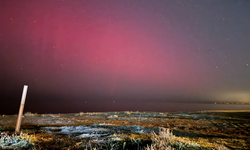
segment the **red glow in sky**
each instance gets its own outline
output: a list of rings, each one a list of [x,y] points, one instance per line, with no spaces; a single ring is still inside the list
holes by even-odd
[[[172,2],[162,2],[130,1],[53,1],[30,1],[25,2],[11,1],[0,2],[0,47],[6,52],[1,52],[1,61],[5,64],[2,68],[5,75],[1,80],[10,82],[5,90],[8,91],[12,89],[11,85],[20,86],[24,84],[30,85],[32,98],[37,99],[41,94],[50,100],[60,101],[61,98],[76,102],[95,101],[131,101],[135,100],[146,101],[185,101],[201,99],[208,99],[207,93],[220,90],[229,85],[233,85],[232,79],[226,78],[231,70],[226,68],[223,58],[230,52],[217,50],[213,47],[223,47],[213,42],[213,37],[209,37],[210,27],[203,18],[199,10],[193,11],[195,5],[187,3],[184,9],[180,8],[178,3]],[[222,35],[216,35],[218,41]]]

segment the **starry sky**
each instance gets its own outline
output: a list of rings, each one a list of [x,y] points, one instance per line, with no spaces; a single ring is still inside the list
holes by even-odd
[[[102,0],[0,0],[0,96],[0,113],[12,113],[18,111],[22,93],[23,85],[29,85],[25,108],[26,111],[37,112],[61,112],[142,110],[151,104],[160,104],[171,102],[203,103],[219,101],[250,102],[250,0],[244,0]],[[157,112],[157,105],[153,109]]]

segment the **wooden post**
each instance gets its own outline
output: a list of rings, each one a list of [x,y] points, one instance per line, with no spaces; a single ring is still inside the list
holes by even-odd
[[[28,86],[26,85],[24,85],[23,90],[21,102],[19,110],[18,119],[17,117],[17,122],[15,130],[15,133],[18,134],[20,133],[21,120],[22,120],[24,106],[27,92]]]

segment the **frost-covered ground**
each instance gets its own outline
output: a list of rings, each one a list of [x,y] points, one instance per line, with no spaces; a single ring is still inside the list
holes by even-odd
[[[148,112],[114,112],[92,113],[60,114],[43,114],[25,113],[23,119],[21,128],[22,132],[33,136],[27,136],[29,143],[34,145],[37,148],[51,148],[50,146],[61,149],[66,148],[73,149],[86,147],[90,148],[101,146],[108,148],[107,143],[116,145],[119,150],[125,142],[127,148],[133,149],[134,145],[136,150],[138,145],[142,148],[147,146],[147,144],[156,144],[153,142],[161,140],[159,128],[163,128],[172,133],[172,142],[180,146],[187,145],[199,145],[199,148],[204,147],[212,149],[219,145],[223,145],[232,149],[250,149],[250,112],[209,112],[186,112],[170,113]],[[13,135],[17,116],[13,115],[7,116],[0,116],[0,132],[4,135]],[[17,142],[10,142],[12,138],[8,139],[1,137],[1,146],[10,146],[23,147],[25,146]],[[169,132],[166,133],[167,137],[171,137]],[[114,144],[114,142],[118,142],[120,144]],[[14,138],[22,138],[16,136]],[[90,145],[94,143],[96,145]],[[60,145],[56,147],[55,145]]]
[[[96,124],[89,126],[71,126],[51,127],[42,127],[41,130],[45,130],[47,133],[56,134],[66,134],[72,137],[89,138],[104,138],[111,135],[116,134],[136,134],[145,133],[149,134],[153,131],[156,133],[158,133],[159,129],[158,128],[148,127],[142,127],[134,125],[132,126],[116,126],[101,124],[102,125]]]

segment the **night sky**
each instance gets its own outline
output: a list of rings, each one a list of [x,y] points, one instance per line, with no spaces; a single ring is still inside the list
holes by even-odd
[[[17,113],[21,99],[23,85],[29,85],[26,102],[25,111],[48,113],[53,112],[106,111],[115,111],[132,110],[147,111],[151,104],[160,104],[171,102],[198,102],[202,103],[219,101],[250,102],[250,0],[244,0],[21,0],[0,0],[0,113]],[[159,110],[154,106],[153,110]]]

